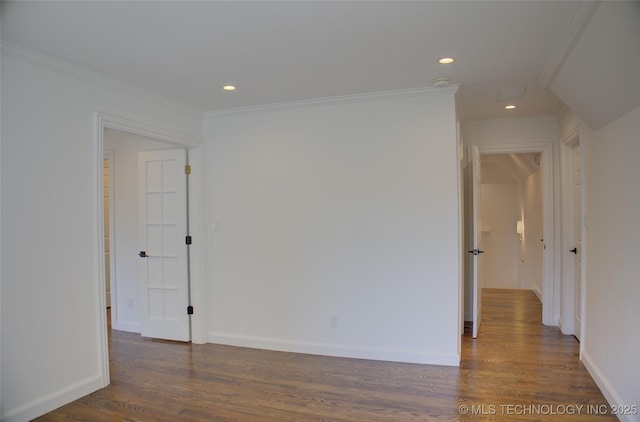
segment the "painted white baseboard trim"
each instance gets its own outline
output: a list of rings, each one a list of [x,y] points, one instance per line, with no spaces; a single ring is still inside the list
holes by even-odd
[[[634,403],[625,403],[602,372],[590,357],[586,351],[583,351],[581,355],[582,361],[591,376],[594,380],[608,402],[612,406],[619,406],[622,408],[625,404],[630,405]],[[623,421],[636,422],[640,422],[640,414],[634,415],[618,415],[619,420]]]
[[[420,351],[382,348],[371,348],[337,344],[312,343],[277,339],[209,332],[207,338],[209,343],[221,344],[233,346],[272,350],[288,352],[340,357],[398,362],[453,366],[460,366],[460,354],[442,355],[425,353]]]
[[[531,290],[533,291],[536,296],[537,296],[540,301],[542,301],[542,294],[540,289],[538,285],[533,285]]]
[[[126,321],[118,321],[113,328],[114,329],[116,330],[130,332],[140,334],[141,332],[141,327],[139,323],[135,323]]]
[[[68,386],[60,390],[34,400],[16,408],[7,410],[0,418],[4,422],[19,422],[28,421],[89,394],[101,388],[105,387],[104,381],[99,374]]]

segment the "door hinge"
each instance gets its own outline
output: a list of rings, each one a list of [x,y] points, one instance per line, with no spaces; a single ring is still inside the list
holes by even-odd
[[[188,315],[192,315],[194,314],[194,310],[193,306],[189,305],[187,308],[187,313]]]
[[[191,166],[189,165],[185,165],[185,174],[190,175],[191,173]]]
[[[186,235],[185,241],[186,245],[191,245],[192,243],[192,236],[188,235],[187,237]]]

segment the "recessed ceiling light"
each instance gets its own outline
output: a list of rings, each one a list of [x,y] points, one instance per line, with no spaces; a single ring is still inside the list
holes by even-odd
[[[227,85],[223,86],[223,88],[225,91],[232,91],[236,90],[236,86],[232,85]]]
[[[441,58],[437,61],[441,64],[450,64],[454,62],[455,60],[454,58],[448,57],[443,57],[445,58]]]
[[[516,108],[516,105],[506,105],[505,108],[507,110],[511,110]]]

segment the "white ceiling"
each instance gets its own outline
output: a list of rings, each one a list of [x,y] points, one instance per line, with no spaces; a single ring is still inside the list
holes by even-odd
[[[166,1],[112,2],[84,1],[60,2],[2,1],[2,43],[36,52],[108,76],[202,111],[209,111],[309,99],[431,86],[433,78],[445,76],[459,86],[460,110],[466,120],[551,115],[557,112],[562,103],[553,93],[540,87],[538,82],[564,30],[581,4],[575,1],[409,1],[290,1],[286,2],[264,1]],[[507,111],[497,102],[498,90],[526,87],[525,97],[517,110]],[[453,65],[439,65],[437,58],[450,55],[457,59]],[[239,89],[231,93],[224,92],[221,85],[235,83]]]

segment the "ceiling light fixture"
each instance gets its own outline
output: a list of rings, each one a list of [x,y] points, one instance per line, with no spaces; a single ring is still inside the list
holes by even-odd
[[[441,58],[437,61],[441,64],[450,64],[454,62],[455,60],[454,58],[448,57],[443,57],[445,58]]]
[[[223,86],[223,88],[225,91],[232,91],[236,90],[236,86],[232,85],[227,85]]]
[[[505,108],[507,110],[511,110],[516,108],[516,105],[506,105]]]

